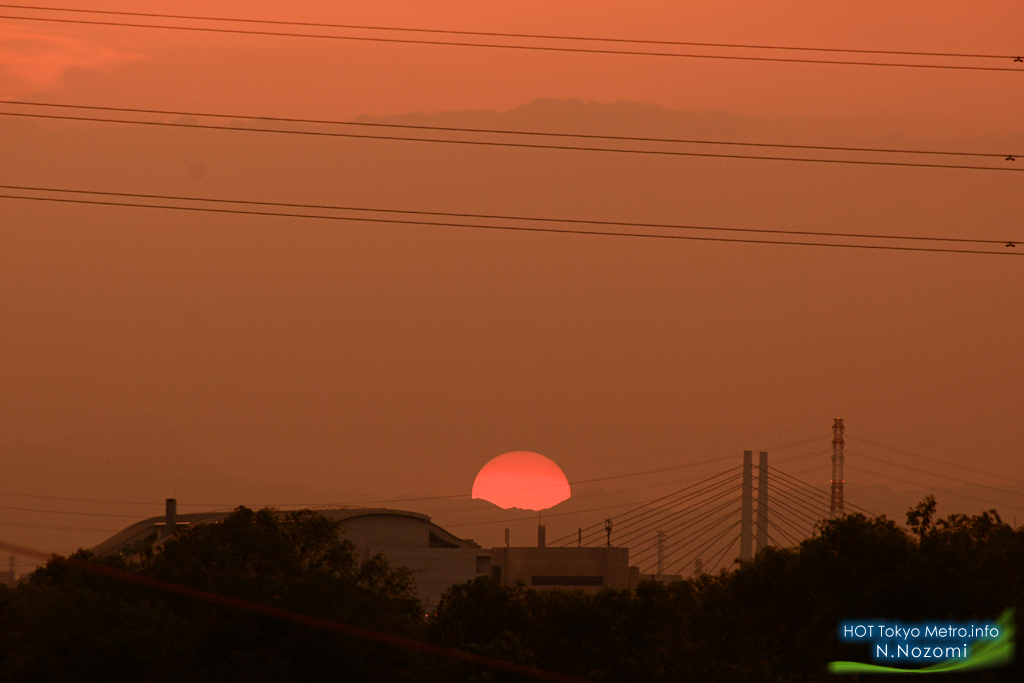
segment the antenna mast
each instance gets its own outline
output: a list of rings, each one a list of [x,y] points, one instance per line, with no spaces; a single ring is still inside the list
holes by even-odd
[[[845,430],[842,418],[835,418],[832,430],[834,435],[832,443],[833,448],[832,461],[833,468],[831,484],[831,504],[830,515],[834,517],[844,515],[844,497],[843,490],[844,476],[843,472],[844,456],[843,450],[844,446],[843,434]]]

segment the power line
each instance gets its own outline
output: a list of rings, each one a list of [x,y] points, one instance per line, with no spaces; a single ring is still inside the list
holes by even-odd
[[[859,452],[848,450],[846,451],[853,454],[873,461],[940,478],[955,482],[964,485],[974,486],[1022,498],[1024,498],[1024,493],[977,483],[955,477],[940,474],[935,472],[914,467],[897,462],[885,460]]]
[[[1001,478],[1005,479],[1005,476],[988,471],[973,468],[931,456],[927,456],[907,450],[897,448],[866,439],[853,435],[846,434],[846,438],[851,439],[894,452],[928,461],[933,462],[983,475]]]
[[[1008,172],[1024,172],[1022,168],[857,159],[841,159],[773,156],[711,152],[594,147],[484,140],[446,139],[329,131],[294,130],[178,122],[167,122],[36,113],[0,111],[0,116],[164,127],[190,129],[311,136],[333,138],[382,140],[545,150],[608,153],[766,161],[798,162],[876,166]],[[723,145],[766,148],[777,148],[895,154],[940,155],[967,157],[998,158],[1015,162],[1017,154],[1004,154],[910,150],[886,150],[882,149],[717,141],[682,140],[612,136],[477,129],[463,129],[451,127],[361,123],[355,122],[324,122],[336,125],[373,126],[423,129],[450,132],[467,132],[491,134],[587,138],[680,144]],[[103,107],[79,107],[75,108],[144,112],[156,114],[171,114],[166,112]],[[225,115],[180,112],[179,115],[233,118]],[[14,102],[0,103],[37,106],[75,106]],[[280,121],[289,119],[263,117],[254,118]]]
[[[842,53],[989,59],[1012,60],[1020,58],[1016,55],[883,50],[815,47],[717,43],[626,38],[535,34],[402,27],[275,20],[263,20],[247,18],[165,14],[86,9],[0,4],[0,8],[109,15],[146,17],[151,18],[178,19],[270,25],[282,25],[325,28],[407,32],[438,34],[582,41],[705,47]]]
[[[988,245],[1004,245],[1015,244],[1020,240],[907,236],[873,233],[844,233],[756,228],[736,228],[663,223],[615,221],[561,217],[549,217],[394,209],[340,205],[314,204],[216,198],[191,197],[187,196],[72,189],[17,185],[0,185],[0,189],[23,191],[63,193],[77,195],[89,195],[143,199],[273,207],[278,208],[396,214],[446,218],[463,218],[547,223],[572,223],[586,225],[722,232],[845,238],[953,243]],[[767,447],[771,450],[806,444],[823,439],[828,435]],[[477,227],[472,225],[433,222],[429,225],[461,227]],[[357,220],[370,220],[358,218],[313,216],[318,217]],[[723,461],[734,456],[724,456],[714,461]],[[179,208],[174,206],[161,206],[154,208]],[[389,220],[377,222],[401,222]]]
[[[102,513],[79,512],[28,508],[4,506],[0,506],[0,510],[4,510],[30,512],[84,516],[101,517],[110,517],[123,518],[138,519],[137,515],[112,514]]]
[[[779,460],[775,460],[776,464],[779,464],[795,462],[815,457],[820,457],[832,452],[832,449],[827,449],[784,458]]]
[[[165,205],[95,200],[63,197],[46,197],[0,194],[0,198],[31,201],[87,205],[153,209],[221,214],[359,222],[525,232],[713,242],[885,250],[896,251],[1014,256],[1024,256],[1024,252],[989,251],[930,247],[842,243],[812,242],[719,237],[592,230],[577,230],[562,228],[475,224],[357,216],[334,216],[277,211],[264,211],[247,209]],[[936,238],[889,236],[862,236],[869,239],[898,239],[997,244],[1003,240],[974,240],[954,238]],[[200,202],[214,202],[268,206],[290,206],[282,203],[180,197],[171,199]],[[758,229],[721,228],[703,226],[674,226],[682,230],[701,230],[753,232],[791,233],[799,231],[770,231]],[[132,198],[137,195],[131,193],[95,192],[86,191],[36,188],[36,191],[63,192]],[[520,219],[505,216],[504,220],[532,220],[589,225],[595,221],[563,219]],[[413,212],[378,209],[366,209],[375,212],[409,213]],[[1016,241],[1006,241],[1006,248],[1016,248]],[[460,215],[435,212],[430,215]],[[837,233],[818,233],[824,235],[841,236]],[[339,207],[334,210],[347,210]]]
[[[151,501],[147,502],[106,500],[96,499],[54,496],[31,494],[16,493],[0,491],[0,496],[5,496],[42,499],[77,502],[84,502],[110,504],[127,505],[162,506],[165,504]],[[189,505],[180,503],[178,505]]]
[[[862,472],[874,475],[884,479],[889,479],[899,481],[921,487],[930,490],[938,491],[960,497],[967,498],[994,505],[1002,505],[1006,501],[996,501],[991,499],[973,495],[963,492],[932,485],[925,485],[918,481],[913,481],[892,475],[879,473],[875,471],[867,469],[858,465],[859,466],[852,466],[853,470]],[[849,463],[844,466],[850,468]],[[1010,505],[1015,508],[1020,506]]]
[[[546,45],[510,44],[405,38],[290,32],[204,26],[192,26],[165,24],[152,24],[122,21],[107,21],[53,17],[2,15],[2,19],[69,24],[197,32],[205,33],[318,39],[382,43],[569,53],[674,58],[706,59],[774,63],[809,64],[931,69],[971,71],[1022,72],[1020,68],[959,64],[943,64],[887,62],[742,55],[707,54]],[[921,57],[996,58],[1024,61],[1018,57],[987,55],[967,55],[887,52],[881,51],[875,54],[901,55]],[[181,15],[163,15],[172,18],[194,21],[233,21],[226,19]],[[40,11],[69,11],[57,8],[0,5],[9,9],[28,9]],[[741,46],[747,49],[788,49],[781,46]],[[865,51],[832,49],[827,51],[869,54]],[[246,23],[267,23],[287,25],[291,22],[263,22],[252,20]],[[140,13],[109,13],[130,16],[147,16]],[[376,27],[372,30],[404,30],[399,28]],[[463,34],[484,36],[486,34],[465,32]],[[642,41],[628,41],[622,38],[622,42],[640,43]],[[454,34],[454,30],[436,32]],[[335,25],[330,28],[342,29],[342,25]],[[501,37],[515,38],[511,33]],[[714,47],[727,47],[722,43]],[[155,19],[160,15],[148,15]]]
[[[81,531],[101,533],[116,533],[117,530],[65,526],[15,522],[5,521],[0,521],[0,525],[7,526],[14,526],[32,528],[38,528],[69,531]]]

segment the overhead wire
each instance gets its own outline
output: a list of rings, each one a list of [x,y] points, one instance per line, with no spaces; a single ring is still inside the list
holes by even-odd
[[[164,503],[150,501],[146,502],[136,501],[128,501],[70,497],[53,496],[36,494],[14,493],[15,492],[0,491],[0,496],[4,496],[41,499],[74,502],[82,502],[126,505],[163,506]]]
[[[984,53],[935,52],[845,48],[698,42],[688,41],[589,36],[441,29],[300,21],[291,20],[257,19],[242,17],[229,17],[106,10],[32,5],[0,4],[0,8],[106,15],[131,16],[167,19],[198,20],[221,22],[299,26],[307,27],[405,32],[537,39],[667,45],[676,46],[756,49],[765,50],[802,51],[869,54],[1011,60],[1021,59],[1019,55]]]
[[[358,35],[341,35],[329,33],[294,32],[160,23],[147,23],[48,16],[0,15],[0,19],[55,23],[64,24],[195,32],[217,34],[281,37],[397,44],[476,48],[563,53],[724,60],[751,62],[859,66],[995,72],[1022,72],[1016,67],[911,62],[891,62],[748,55],[666,52],[635,49],[630,50],[610,48],[482,42]],[[175,19],[181,21],[232,21],[238,23],[261,23],[283,25],[297,25],[290,22],[218,18],[193,15],[163,15],[149,14],[150,19]],[[64,8],[0,5],[6,9],[58,12],[69,12]],[[146,17],[143,13],[134,13],[93,10],[80,10],[84,12]],[[344,30],[363,29],[390,31],[401,31],[405,27],[360,27],[350,26]],[[914,57],[954,57],[954,53],[913,53]],[[1010,56],[980,55],[964,55],[955,58],[990,58],[1009,60]],[[342,31],[343,25],[311,24],[308,28],[318,27]],[[893,56],[912,56],[904,51],[885,51],[877,54]],[[787,49],[780,46],[751,46],[745,49]],[[829,51],[868,54],[862,51],[833,49]],[[484,32],[461,32],[465,35],[485,36]],[[564,38],[532,36],[532,38],[568,40]],[[518,38],[507,33],[502,39]],[[454,30],[436,32],[454,34]],[[1015,56],[1013,62],[1024,61]],[[720,44],[715,47],[724,48],[726,44]]]
[[[5,521],[0,521],[0,525],[7,526],[14,526],[30,528],[37,528],[58,530],[71,531],[80,531],[102,533],[116,533],[118,529],[105,529],[95,528],[77,527],[58,525],[51,525]]]
[[[894,480],[925,488],[927,490],[932,490],[950,494],[956,496],[967,498],[994,505],[1002,505],[1005,501],[999,501],[933,485],[925,485],[920,482],[907,479],[888,474],[884,474],[856,465],[852,465],[846,464],[845,467],[854,471],[859,471],[886,479]]]
[[[317,137],[429,143],[543,150],[649,155],[675,157],[715,158],[743,160],[821,163],[854,165],[1007,172],[1024,172],[1024,168],[914,162],[870,159],[850,159],[737,154],[719,152],[603,147],[591,147],[491,140],[448,139],[329,131],[310,131],[207,124],[184,122],[150,121],[22,112],[0,111],[0,116],[85,122],[118,124],[204,130],[311,136]],[[761,147],[781,147],[803,149],[829,149],[837,151],[841,149],[821,146],[767,145],[746,143],[705,142],[688,144],[723,145],[741,145]],[[1018,156],[1013,154],[961,153],[957,156],[984,157],[998,157],[1012,162]],[[957,154],[950,153],[919,151],[907,154]],[[479,131],[511,135],[521,134],[508,131]],[[560,137],[596,137],[559,134]],[[372,125],[352,122],[340,125]],[[458,130],[435,127],[431,128],[437,130]],[[521,133],[528,135],[544,135],[541,133]],[[15,104],[15,102],[0,102],[0,104]]]
[[[203,206],[192,206],[96,200],[73,197],[45,197],[21,195],[0,194],[0,198],[29,201],[128,208],[137,208],[233,215],[257,216],[413,226],[456,228],[538,233],[601,236],[710,242],[885,250],[909,252],[950,253],[995,256],[1024,256],[1024,252],[993,251],[885,244],[867,244],[719,237],[641,232],[621,232],[606,230],[588,230],[548,227],[412,220],[389,217],[343,216]],[[267,206],[288,206],[282,203],[178,197],[174,200],[198,202],[221,202]],[[977,242],[967,238],[930,238],[887,236],[860,236],[864,239],[925,240],[944,242]],[[727,231],[760,233],[768,231],[762,229],[720,228],[705,226],[675,226],[675,229]],[[77,190],[41,189],[36,191],[63,192],[109,196],[134,197],[132,193],[93,192]],[[590,225],[593,221],[569,219],[539,219],[556,222]],[[411,213],[404,211],[369,209],[376,212]],[[1008,248],[1014,248],[1017,242],[1010,240],[1004,245]],[[1003,240],[985,240],[987,244],[1002,244]],[[504,220],[535,220],[507,217]]]
[[[847,438],[880,448],[904,455],[906,455],[930,462],[936,463],[974,473],[1006,480],[1006,475],[984,470],[982,470],[952,462],[932,456],[927,456],[903,449],[898,448],[866,439],[853,435],[846,435]]]
[[[829,449],[825,450],[821,450],[817,451],[775,460],[774,461],[776,465],[781,464],[796,462],[814,457],[819,457],[831,453],[833,449]]]
[[[103,513],[41,509],[6,506],[0,505],[0,510],[27,512],[70,515],[98,517],[109,517],[138,519],[138,515],[132,515]]]
[[[973,482],[956,477],[945,475],[932,471],[918,468],[898,462],[881,459],[858,451],[846,450],[856,456],[884,464],[940,478],[967,486],[973,486],[1021,498],[1024,498],[1024,493],[998,487]]]
[[[684,138],[672,138],[551,131],[486,128],[328,119],[315,119],[247,114],[225,114],[209,112],[53,103],[19,100],[0,100],[0,104],[34,107],[155,115],[254,121],[311,125],[448,132],[527,137],[538,137],[666,144],[728,146],[797,150],[866,153],[988,158],[1014,161],[1020,154],[1006,153],[925,149],[796,144]],[[310,131],[266,128],[266,132],[305,134],[318,134]],[[262,132],[261,129],[225,127],[226,130]],[[13,112],[5,112],[9,115],[18,115]]]
[[[500,214],[484,214],[371,207],[346,205],[316,204],[186,196],[76,189],[0,184],[2,190],[57,193],[139,199],[269,207],[276,208],[339,211],[379,214],[399,214],[445,218],[462,218],[549,223],[569,223],[615,227],[655,228],[660,229],[805,236],[812,237],[847,238],[996,245],[1015,244],[1018,240],[916,236],[904,236],[880,233],[846,233],[758,228],[737,228],[714,226],[700,226],[670,223],[615,221],[566,217],[554,217]],[[825,437],[815,437],[773,447],[779,449],[812,442]],[[347,220],[393,223],[404,221],[392,220],[377,221],[358,217],[330,217]],[[449,227],[477,227],[473,225],[431,222],[425,224]],[[736,456],[728,455],[700,462],[718,462],[731,459]],[[669,466],[662,471],[694,465]],[[417,221],[414,225],[424,225]],[[154,208],[166,208],[162,205]]]

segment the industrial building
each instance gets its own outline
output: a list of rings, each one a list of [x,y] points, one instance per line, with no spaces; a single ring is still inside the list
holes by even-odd
[[[504,585],[509,586],[521,581],[529,587],[541,590],[553,588],[576,589],[594,594],[604,588],[632,588],[638,585],[640,579],[639,568],[629,566],[629,548],[614,547],[547,547],[545,540],[546,531],[544,525],[538,525],[538,545],[534,547],[493,547],[490,554],[491,576]]]
[[[468,581],[479,575],[488,575],[491,570],[491,554],[472,541],[457,537],[432,522],[430,517],[419,513],[381,508],[346,508],[317,509],[318,514],[342,522],[342,535],[353,543],[360,557],[365,560],[381,552],[393,567],[406,567],[412,571],[419,597],[428,611],[436,607],[442,594],[451,585]],[[212,512],[177,514],[175,500],[168,499],[165,515],[144,520],[130,526],[92,549],[96,555],[133,555],[143,546],[161,541],[175,528],[198,524],[219,523],[231,512]]]
[[[370,558],[381,552],[393,567],[406,567],[412,571],[420,600],[428,611],[436,608],[444,592],[452,585],[469,581],[479,576],[490,576],[508,587],[522,581],[529,588],[577,590],[594,593],[604,588],[635,588],[641,579],[674,580],[680,577],[640,575],[638,567],[629,567],[629,549],[622,547],[545,547],[545,526],[538,526],[538,543],[536,547],[499,547],[486,550],[471,540],[459,538],[432,522],[430,517],[420,513],[382,508],[340,507],[316,510],[319,514],[342,523],[342,536],[352,542],[361,559]],[[92,548],[95,554],[131,556],[147,545],[160,542],[176,529],[190,525],[218,523],[230,515],[230,511],[177,514],[175,499],[167,499],[166,515],[139,521]]]

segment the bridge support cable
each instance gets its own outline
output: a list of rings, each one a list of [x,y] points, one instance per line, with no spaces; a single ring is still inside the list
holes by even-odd
[[[711,488],[717,487],[719,483],[709,484],[715,480],[727,477],[740,467],[736,466],[654,500],[650,501],[628,511],[612,517],[616,531],[632,526],[635,520],[644,518],[662,511],[668,507]],[[600,540],[604,533],[604,524],[602,522],[586,528],[583,537],[583,546],[594,540]],[[558,539],[550,545],[566,546],[571,544],[579,536],[575,533]]]
[[[799,527],[792,522],[784,515],[780,514],[777,508],[772,508],[772,512],[776,519],[782,522],[782,524],[776,523],[773,527],[774,532],[782,537],[794,547],[799,545],[799,541],[795,540],[783,526],[788,527],[794,534],[797,537],[806,535],[800,531]]]
[[[670,528],[662,537],[663,542],[676,537],[687,530],[699,524],[706,522],[709,518],[727,508],[734,506],[740,499],[734,496],[715,506],[709,508],[697,516],[675,526]],[[656,547],[649,547],[647,551],[638,553],[637,558],[638,562],[643,561],[639,558],[645,558],[653,555],[654,550],[656,550]],[[669,546],[676,546],[690,538],[693,534],[690,534],[672,542]],[[666,558],[675,552],[674,550],[673,553],[669,553]]]
[[[637,509],[612,518],[616,525],[616,530],[621,531],[641,523],[652,517],[669,513],[679,505],[688,504],[692,501],[708,493],[730,485],[734,483],[729,476],[731,471],[726,471],[685,488],[644,505],[648,509],[641,511]],[[720,481],[711,483],[715,478]],[[701,484],[706,484],[698,488],[694,488]],[[660,504],[651,507],[655,502]]]
[[[831,503],[831,496],[818,489],[809,483],[789,474],[775,470],[776,473],[785,478],[796,487],[799,487],[806,491],[811,492],[817,496],[823,497]],[[878,517],[874,513],[860,506],[852,504],[847,501],[843,501],[845,505],[853,508],[869,517]]]
[[[800,517],[796,516],[791,513],[783,506],[777,506],[772,508],[773,512],[782,516],[780,518],[790,530],[800,538],[807,538],[813,535],[815,529],[816,523],[810,523]],[[775,503],[779,503],[776,499]]]
[[[663,559],[666,566],[671,566],[677,564],[677,561],[670,562],[670,559],[678,555],[688,547],[691,547],[698,539],[702,538],[708,534],[714,532],[721,524],[725,523],[739,511],[737,507],[733,507],[724,514],[714,520],[678,539],[673,545],[674,549],[664,554]],[[636,565],[639,566],[650,559],[652,555],[648,554],[645,558],[640,558]]]
[[[713,537],[705,543],[694,548],[671,563],[667,563],[666,572],[671,573],[674,568],[678,567],[680,571],[684,567],[694,558],[703,554],[718,541],[741,525],[741,520],[737,519],[733,524],[723,529],[718,535]]]
[[[729,495],[731,482],[723,482],[722,486],[714,487],[722,490],[712,493],[713,488],[703,493],[701,498],[690,501],[686,507],[681,509],[667,509],[661,513],[644,520],[638,520],[632,524],[640,524],[624,535],[619,528],[617,536],[617,545],[624,546],[634,539],[646,533],[682,520],[686,517],[702,510]]]
[[[776,501],[786,501],[787,507],[795,515],[807,522],[812,526],[821,520],[828,517],[828,510],[824,508],[815,509],[810,507],[798,497],[786,490],[773,490]]]
[[[739,540],[738,536],[732,537],[730,536],[720,549],[711,550],[717,543],[713,544],[708,550],[708,554],[712,555],[712,560],[710,560],[706,566],[706,571],[711,574],[718,569],[722,564],[729,551],[734,547]]]

